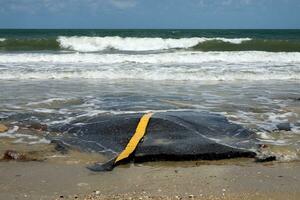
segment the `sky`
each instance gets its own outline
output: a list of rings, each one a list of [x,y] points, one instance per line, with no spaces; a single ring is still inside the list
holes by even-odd
[[[290,28],[295,29],[300,28],[300,0],[0,0],[0,28],[100,28],[118,28],[122,29],[139,28],[168,28],[179,29],[183,28],[202,29],[220,29],[273,28]]]

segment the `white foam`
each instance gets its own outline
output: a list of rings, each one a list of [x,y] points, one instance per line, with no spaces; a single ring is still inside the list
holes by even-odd
[[[15,137],[16,134],[15,134],[19,129],[19,127],[18,126],[14,126],[13,128],[8,130],[5,132],[0,134],[0,137],[7,137],[11,138],[12,136],[12,138]]]
[[[6,40],[5,38],[0,38],[0,42],[2,42]]]
[[[226,38],[205,38],[201,37],[185,38],[181,38],[177,39],[169,38],[166,39],[162,38],[149,38],[127,37],[112,36],[104,37],[99,37],[77,36],[68,37],[60,36],[57,40],[62,48],[69,49],[82,52],[91,52],[100,51],[108,49],[114,49],[126,51],[141,51],[162,50],[180,48],[189,48],[195,46],[200,43],[211,40],[223,40],[221,41],[237,44],[242,43],[240,42],[251,40],[250,38],[236,38],[232,39]]]
[[[57,101],[60,102],[64,102],[68,99],[66,98],[52,98],[44,100],[37,102],[31,102],[26,105],[28,106],[39,105],[43,104],[41,105],[46,104],[50,104]]]
[[[14,63],[18,64],[44,62],[57,64],[78,63],[106,64],[125,63],[131,62],[132,63],[164,64],[195,64],[207,62],[243,63],[252,63],[263,62],[269,64],[280,64],[285,63],[289,64],[300,63],[300,53],[286,53],[284,52],[280,53],[266,52],[254,51],[232,52],[197,52],[189,51],[187,52],[161,53],[159,54],[103,54],[85,53],[63,54],[26,53],[14,54],[0,54],[0,64],[10,63]]]
[[[157,80],[187,80],[210,81],[256,80],[300,80],[300,53],[247,52],[191,52],[181,52],[153,54],[105,54],[85,53],[63,54],[30,53],[12,54],[0,54],[0,64],[7,67],[0,71],[0,79],[58,79],[73,78],[96,79],[134,79]]]
[[[29,142],[29,144],[50,144],[51,142],[51,141],[44,138],[41,138],[36,141]]]
[[[239,81],[250,80],[254,81],[269,80],[300,80],[300,74],[290,74],[286,73],[278,74],[272,74],[268,75],[264,74],[241,73],[219,74],[215,74],[211,71],[212,72],[199,72],[192,74],[179,73],[175,73],[169,70],[156,71],[148,72],[132,72],[129,70],[127,71],[119,71],[104,72],[100,71],[84,72],[61,72],[52,73],[48,74],[44,72],[41,72],[17,74],[7,73],[3,75],[2,79],[37,79],[41,80],[50,79],[77,79],[81,78],[86,79],[107,79],[116,80],[120,79],[145,80],[163,80],[186,81]]]
[[[227,38],[205,38],[208,40],[222,40],[220,41],[236,44],[240,44],[245,41],[249,41],[253,39],[249,38],[235,38],[231,39]]]
[[[52,141],[50,141],[44,138],[41,138],[37,136],[26,134],[18,133],[19,128],[18,126],[14,126],[13,128],[5,132],[0,134],[0,138],[6,138],[17,139],[13,142],[16,143],[20,143],[37,144],[48,144]]]
[[[32,145],[35,144],[50,144],[51,142],[51,141],[44,138],[39,138],[35,136],[28,135],[22,134],[18,134],[18,137],[16,137],[17,139],[12,143],[23,143]]]
[[[299,155],[295,152],[290,152],[286,153],[286,152],[284,153],[279,154],[281,153],[279,153],[275,154],[277,160],[284,162],[296,161],[299,160]]]
[[[52,109],[40,108],[38,109],[33,109],[34,112],[41,113],[57,113],[57,111]]]

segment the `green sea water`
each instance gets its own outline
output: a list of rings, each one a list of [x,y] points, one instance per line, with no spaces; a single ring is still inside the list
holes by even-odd
[[[241,38],[248,37],[258,39],[269,39],[296,40],[300,40],[300,30],[294,29],[264,29],[239,29],[218,29],[178,29],[128,29],[130,30],[122,29],[0,29],[0,37],[25,38],[32,38],[30,37],[41,38],[63,36],[97,36],[101,37],[108,36],[133,37],[154,37],[171,38],[194,37],[220,37],[237,38]]]

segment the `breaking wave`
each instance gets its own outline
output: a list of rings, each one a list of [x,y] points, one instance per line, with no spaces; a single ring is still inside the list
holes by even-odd
[[[112,37],[59,37],[58,41],[61,47],[65,49],[69,49],[82,52],[89,52],[102,51],[108,49],[112,49],[124,51],[152,51],[156,50],[179,49],[184,49],[193,47],[198,45],[206,41],[216,40],[228,43],[236,44],[240,44],[241,42],[251,40],[250,38],[226,39],[228,38],[201,38],[197,37],[191,38],[182,38],[176,39],[170,38],[166,39],[162,38],[148,38],[126,37],[124,38],[116,36]]]
[[[54,51],[64,51],[87,52],[93,52],[108,51],[112,50],[117,51],[131,51],[135,52],[142,51],[158,51],[180,49],[184,49],[198,51],[256,51],[279,52],[300,52],[300,41],[282,40],[269,40],[245,38],[206,38],[202,37],[182,38],[155,38],[147,37],[143,38],[135,37],[125,37],[113,36],[101,37],[79,36],[72,36],[68,37],[64,36],[58,36],[60,37],[46,38],[0,38],[0,51],[39,51],[43,50]]]

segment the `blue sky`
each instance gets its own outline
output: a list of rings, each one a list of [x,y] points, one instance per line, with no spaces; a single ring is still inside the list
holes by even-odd
[[[300,28],[300,0],[0,0],[0,28]]]

